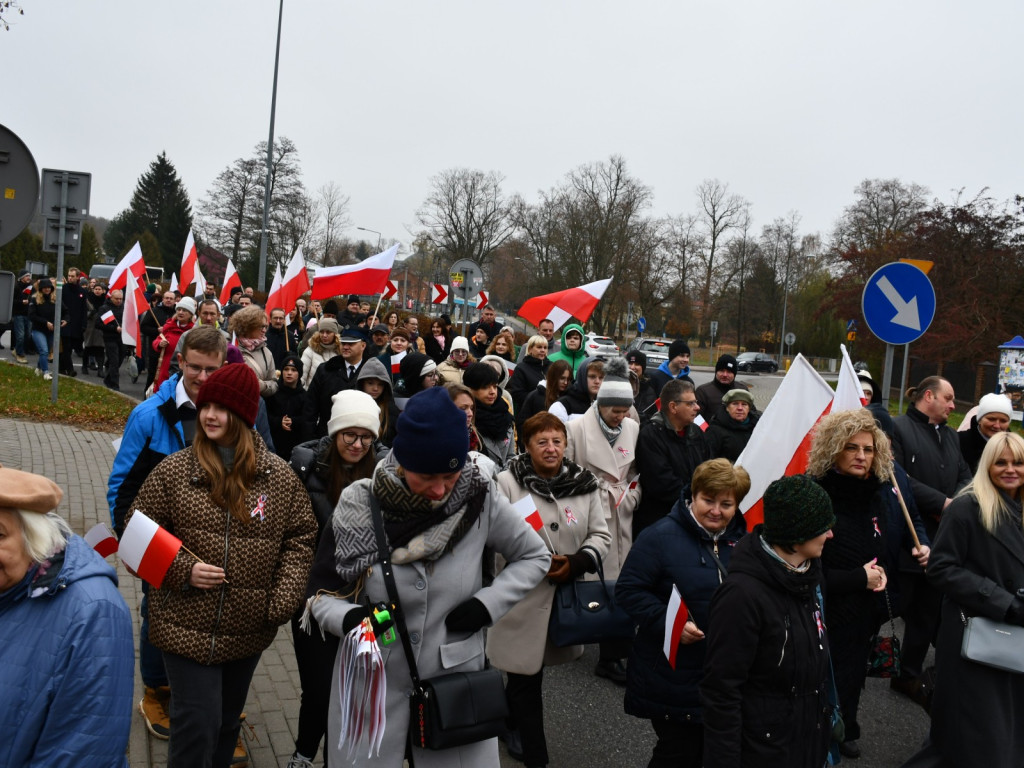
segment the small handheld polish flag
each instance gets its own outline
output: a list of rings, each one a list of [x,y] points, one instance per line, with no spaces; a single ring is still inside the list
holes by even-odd
[[[677,586],[673,584],[672,591],[666,613],[664,643],[663,651],[671,667],[676,669],[676,656],[681,638],[683,629],[688,617],[688,609]]]
[[[117,540],[110,532],[106,525],[101,523],[96,525],[86,532],[84,536],[85,541],[104,558],[118,551],[118,544]]]
[[[182,547],[182,541],[173,535],[139,510],[135,510],[126,527],[119,546],[119,553],[123,562],[144,580],[156,588],[160,587],[172,562]]]

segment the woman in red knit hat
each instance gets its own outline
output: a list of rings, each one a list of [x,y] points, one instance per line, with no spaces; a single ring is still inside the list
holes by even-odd
[[[253,428],[259,404],[259,385],[248,365],[228,364],[211,374],[198,392],[196,434],[193,445],[168,457],[150,473],[133,504],[133,511],[141,511],[184,542],[159,587],[149,593],[150,641],[164,652],[164,661],[171,690],[171,732],[168,761],[169,768],[203,765],[228,766],[234,750],[240,725],[239,718],[259,656],[302,602],[312,559],[317,526],[306,490],[286,462],[271,452]]]

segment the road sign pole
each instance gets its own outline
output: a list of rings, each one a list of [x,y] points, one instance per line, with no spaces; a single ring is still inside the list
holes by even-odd
[[[885,356],[882,383],[882,405],[888,408],[892,377],[894,349],[894,344],[887,344]]]
[[[904,358],[901,378],[899,388],[899,413],[903,412],[904,391],[908,373],[909,343],[904,345]]]
[[[69,175],[66,171],[61,174],[61,198],[59,220],[55,294],[54,337],[51,347],[53,359],[53,365],[59,372],[61,339],[60,326],[62,318],[62,296],[64,277],[64,256],[67,215]],[[56,403],[58,399],[58,375],[52,375],[51,388],[51,402]]]

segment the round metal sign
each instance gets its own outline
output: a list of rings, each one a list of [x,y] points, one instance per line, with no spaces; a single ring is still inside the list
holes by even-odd
[[[38,168],[31,153],[18,136],[0,124],[0,223],[0,246],[7,244],[17,237],[29,223],[35,211],[39,195],[40,177]]]

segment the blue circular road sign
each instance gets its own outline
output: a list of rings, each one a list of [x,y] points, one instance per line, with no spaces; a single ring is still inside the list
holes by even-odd
[[[862,311],[864,319],[872,333],[883,342],[894,345],[913,343],[925,333],[933,320],[936,308],[936,299],[934,289],[928,277],[916,266],[901,261],[885,265],[874,272],[865,285],[862,297]]]

